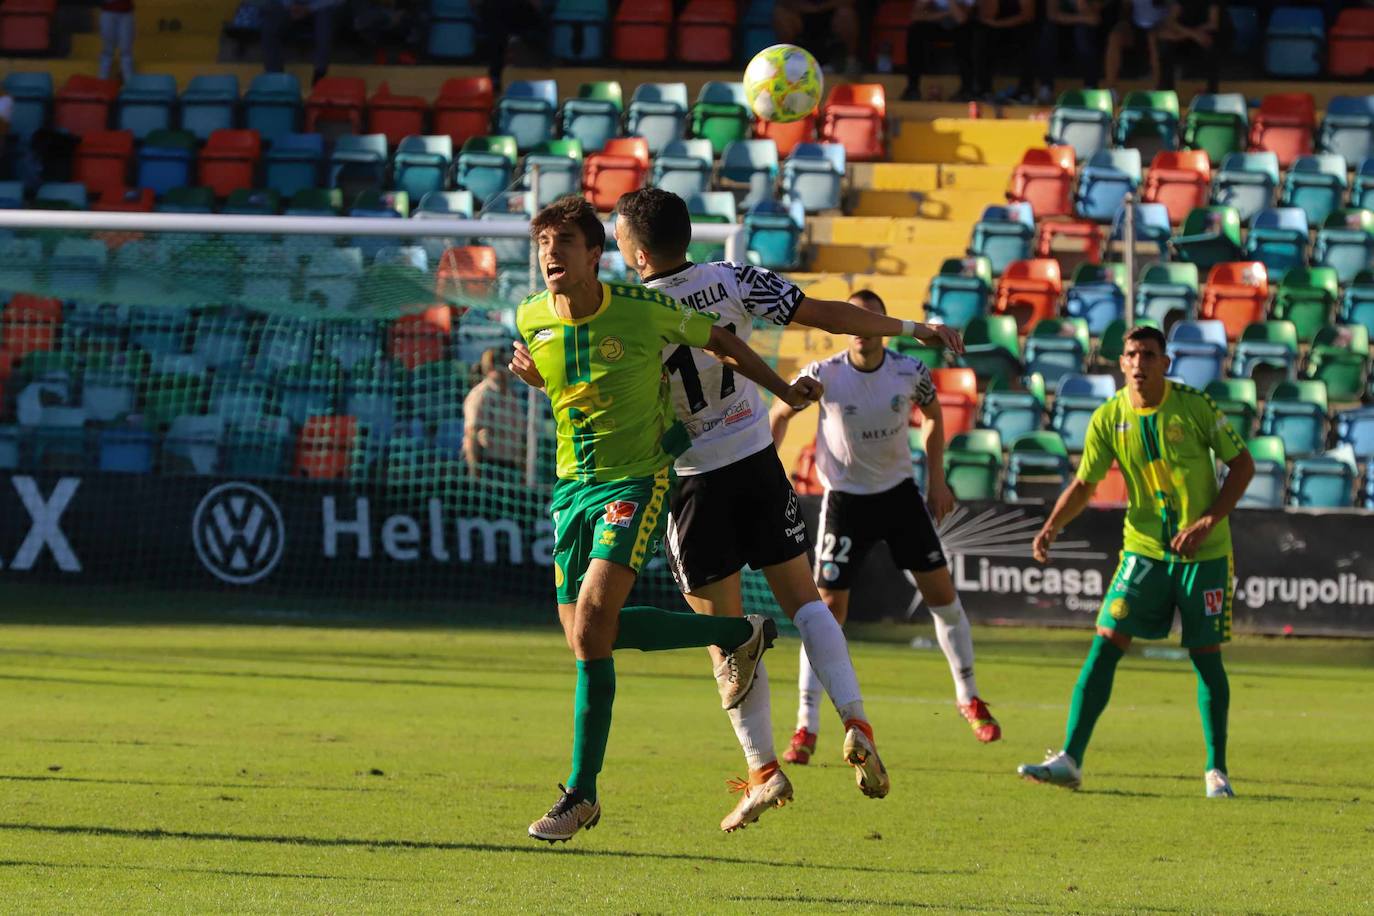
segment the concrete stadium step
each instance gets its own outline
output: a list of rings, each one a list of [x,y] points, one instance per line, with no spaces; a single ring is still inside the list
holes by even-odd
[[[944,259],[961,255],[966,248],[967,236],[952,233],[948,238],[923,244],[853,246],[831,245],[816,246],[808,264],[810,271],[825,273],[850,273],[928,277],[937,273]]]
[[[811,273],[789,272],[787,276],[813,298],[843,300],[857,290],[870,289],[882,297],[891,315],[902,319],[922,320],[924,316],[924,303],[929,284],[929,275],[891,275],[860,273]],[[823,334],[823,332],[793,326],[784,335],[784,355],[812,351],[809,347],[797,352],[794,337],[799,334]]]
[[[857,190],[895,191],[930,191],[949,188],[1001,191],[1008,185],[1012,170],[1011,166],[997,165],[993,166],[925,163],[854,163],[849,166],[850,187]]]
[[[963,223],[975,222],[989,203],[999,203],[1005,201],[1004,190],[950,190],[929,191],[888,191],[862,190],[852,195],[848,213],[855,216],[916,218],[925,221]]]
[[[1040,120],[1012,120],[939,118],[931,121],[903,120],[894,123],[889,145],[892,161],[906,163],[956,163],[1002,165],[1013,165],[1019,162],[1026,149],[1045,146],[1046,121]]]
[[[815,245],[832,245],[912,244],[937,238],[944,239],[953,234],[967,235],[972,229],[973,221],[933,220],[917,218],[874,217],[860,216],[816,216],[807,221],[807,241]]]

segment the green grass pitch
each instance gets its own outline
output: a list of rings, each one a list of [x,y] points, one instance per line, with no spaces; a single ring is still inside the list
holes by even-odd
[[[0,625],[0,912],[97,912],[662,912],[1369,912],[1374,906],[1374,762],[1374,648],[1369,643],[1241,641],[1228,652],[1232,685],[1231,772],[1239,797],[1226,802],[1202,798],[1203,751],[1191,670],[1186,661],[1133,651],[1123,664],[1087,760],[1084,790],[1074,793],[1020,782],[1013,769],[1060,740],[1069,693],[1088,637],[1084,633],[978,628],[979,682],[1006,730],[1001,744],[979,746],[953,708],[948,670],[939,651],[912,649],[906,641],[929,627],[861,630],[852,651],[895,788],[886,801],[861,798],[839,756],[839,723],[826,717],[816,766],[790,768],[797,800],[741,833],[722,835],[716,825],[732,804],[723,779],[742,772],[741,760],[701,651],[618,656],[619,689],[597,828],[555,848],[526,839],[525,826],[551,804],[567,771],[573,674],[568,652],[554,631],[69,623]],[[784,639],[769,657],[776,738],[784,744],[795,710],[796,640]]]

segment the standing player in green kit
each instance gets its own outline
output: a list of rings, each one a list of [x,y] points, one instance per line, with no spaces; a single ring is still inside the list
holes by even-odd
[[[1086,508],[1098,483],[1116,460],[1125,478],[1129,496],[1121,560],[1099,612],[1095,639],[1073,693],[1065,745],[1040,764],[1023,764],[1017,771],[1029,780],[1078,789],[1084,755],[1094,724],[1108,702],[1116,667],[1133,638],[1158,639],[1169,635],[1177,606],[1182,626],[1182,639],[1197,674],[1199,707],[1208,751],[1204,780],[1207,797],[1233,797],[1225,759],[1230,688],[1219,651],[1230,635],[1234,567],[1228,518],[1254,475],[1254,463],[1241,439],[1211,399],[1195,389],[1168,380],[1165,338],[1156,328],[1138,327],[1127,333],[1120,365],[1127,385],[1092,415],[1077,476],[1061,496],[1032,545],[1035,558],[1044,564],[1057,534]],[[1215,461],[1219,459],[1229,468],[1224,484],[1217,486]]]
[[[609,734],[615,689],[612,649],[654,650],[716,646],[724,653],[727,673],[722,691],[728,709],[740,704],[752,688],[760,657],[776,635],[775,623],[756,614],[747,619],[717,618],[650,607],[622,607],[644,562],[656,552],[666,525],[674,457],[689,445],[688,433],[674,415],[661,353],[667,344],[704,348],[799,409],[819,395],[818,383],[787,384],[735,335],[714,326],[713,315],[681,309],[667,296],[641,286],[600,283],[596,273],[606,238],[595,209],[580,197],[564,197],[539,212],[530,227],[547,289],[523,300],[516,315],[520,337],[510,369],[525,382],[546,392],[552,402],[557,438],[557,480],[553,494],[555,586],[560,620],[577,661],[572,772],[557,804],[528,828],[531,838],[561,841],[597,824],[601,811],[596,784]]]

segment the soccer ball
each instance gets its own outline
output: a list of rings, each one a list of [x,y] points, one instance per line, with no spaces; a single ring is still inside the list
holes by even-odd
[[[745,70],[743,82],[746,97],[755,115],[762,120],[786,123],[800,120],[815,112],[823,92],[823,77],[814,57],[803,48],[790,44],[777,44],[764,49],[755,55]]]

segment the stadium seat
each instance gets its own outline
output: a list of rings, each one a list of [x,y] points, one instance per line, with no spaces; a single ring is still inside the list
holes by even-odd
[[[98,296],[104,291],[106,270],[109,252],[104,241],[100,239],[66,237],[58,240],[48,260],[48,266],[53,290],[71,299],[85,299]]]
[[[1276,436],[1266,435],[1248,439],[1247,446],[1255,463],[1255,474],[1238,504],[1241,508],[1282,508],[1286,501],[1286,457],[1283,440]]]
[[[68,78],[56,96],[53,113],[52,126],[80,137],[88,132],[107,129],[110,119],[110,113],[118,94],[118,84],[112,80],[103,80],[75,73]]]
[[[448,79],[443,84],[433,106],[434,114],[433,133],[450,135],[455,146],[463,148],[469,139],[488,134],[494,100],[494,91],[490,76]]]
[[[1092,337],[1099,337],[1113,321],[1125,319],[1125,291],[1130,283],[1124,264],[1114,262],[1101,264],[1080,264],[1074,271],[1072,282],[1066,293],[1064,312],[1069,318],[1083,319]]]
[[[1321,224],[1331,212],[1339,209],[1346,195],[1347,181],[1346,161],[1339,155],[1326,153],[1300,157],[1285,175],[1280,202],[1285,206],[1299,207],[1306,213],[1308,222],[1313,225]]]
[[[288,473],[293,443],[290,420],[283,416],[261,415],[246,415],[228,418],[224,441],[222,463],[223,473],[234,477],[280,477]]]
[[[1066,486],[1072,474],[1068,448],[1058,432],[1051,430],[1037,430],[1023,434],[1012,441],[1008,455],[1006,479],[1002,498],[1008,502],[1037,501],[1051,503]]]
[[[1024,370],[1021,361],[1021,353],[1016,320],[1013,316],[992,314],[974,317],[968,323],[964,331],[965,351],[959,358],[960,365],[973,370],[986,387],[1006,388],[1012,380],[1020,377]]]
[[[512,180],[518,156],[516,141],[510,136],[485,136],[468,138],[459,152],[455,175],[456,185],[472,192],[475,199],[483,203],[509,186]]]
[[[213,192],[209,188],[193,187],[176,187],[167,191],[155,208],[157,212],[180,213],[213,213],[215,200]]]
[[[230,193],[221,211],[226,214],[253,215],[275,215],[280,212],[281,198],[279,193],[271,189],[236,189]]]
[[[957,500],[992,500],[998,497],[1003,460],[1001,439],[995,429],[974,429],[954,435],[945,449],[944,464],[946,482]]]
[[[151,474],[154,468],[156,436],[148,430],[130,426],[116,426],[100,429],[97,435],[97,454],[96,469],[107,472],[137,474]]]
[[[1310,237],[1308,216],[1303,209],[1285,206],[1263,210],[1256,215],[1246,236],[1244,255],[1247,260],[1261,261],[1271,275],[1280,275],[1290,268],[1304,266],[1307,262],[1307,249]]]
[[[1330,454],[1298,458],[1294,463],[1290,492],[1290,505],[1297,508],[1325,508],[1329,509],[1350,508],[1354,506],[1354,492],[1358,469],[1353,459],[1343,460],[1339,457]]]
[[[387,358],[397,361],[407,370],[414,370],[417,366],[444,359],[449,349],[449,340],[452,330],[452,310],[445,305],[427,310],[423,313],[403,316],[391,323],[387,330],[386,352]],[[356,414],[355,404],[349,403],[346,407],[347,412]]]
[[[535,204],[536,208],[546,206],[561,196],[580,193],[583,167],[583,154],[580,144],[574,139],[549,140],[538,145],[525,156],[522,186],[532,189],[532,175],[534,168],[539,170],[540,184],[539,191]]]
[[[423,135],[429,106],[421,96],[404,96],[392,95],[388,82],[383,82],[367,102],[365,133],[385,134],[389,147],[396,148],[406,136]],[[365,131],[360,126],[354,133]]]
[[[730,192],[711,191],[694,195],[687,199],[688,210],[694,222],[700,222],[722,224],[733,224],[737,222],[737,209],[734,197]],[[689,246],[689,258],[695,262],[703,263],[724,258],[724,246],[714,242],[697,242]]]
[[[1126,195],[1137,191],[1142,179],[1140,152],[1134,149],[1108,149],[1096,152],[1079,171],[1074,210],[1078,216],[1100,222],[1109,222],[1121,207]]]
[[[270,147],[266,155],[264,175],[266,186],[277,191],[285,197],[293,197],[301,191],[316,188],[320,183],[325,146],[323,137],[318,134],[300,134],[294,133],[282,136]]]
[[[800,264],[800,244],[805,228],[805,213],[800,200],[788,198],[781,201],[763,200],[751,205],[744,217],[745,244],[750,263],[774,270],[796,269]]]
[[[0,316],[0,350],[16,361],[34,352],[51,350],[55,347],[62,322],[61,300],[16,292]]]
[[[356,248],[333,248],[315,253],[307,259],[304,268],[304,297],[330,311],[339,312],[346,310],[356,297],[358,281],[362,273],[362,252]]]
[[[644,185],[649,169],[649,146],[644,137],[635,136],[610,139],[602,152],[590,155],[584,160],[582,185],[584,197],[600,211],[610,211],[621,195]]]
[[[1242,440],[1248,439],[1253,433],[1258,410],[1257,387],[1254,380],[1249,378],[1232,378],[1228,379],[1216,379],[1206,385],[1205,392],[1212,399]]]
[[[1273,318],[1291,321],[1295,326],[1300,342],[1311,342],[1319,330],[1329,324],[1340,295],[1337,273],[1332,267],[1319,267],[1309,268],[1295,267],[1284,273],[1276,292],[1272,313]]]
[[[1043,319],[1037,323],[1025,341],[1025,371],[1039,373],[1047,385],[1054,385],[1065,375],[1082,373],[1091,345],[1088,324],[1081,318],[1072,317],[1063,319]]]
[[[444,191],[452,161],[453,155],[452,140],[448,135],[410,136],[401,140],[393,160],[393,183],[397,189],[406,191],[411,198],[418,200],[431,191]]]
[[[1138,259],[1153,260],[1168,260],[1172,228],[1167,208],[1161,203],[1137,203],[1134,208],[1132,221],[1135,240],[1135,254]],[[1121,259],[1125,256],[1125,232],[1126,228],[1125,209],[1124,204],[1113,217],[1110,235],[1110,246],[1112,250],[1121,252]]]
[[[1116,393],[1116,381],[1111,375],[1066,375],[1060,379],[1056,391],[1056,396],[1051,415],[1050,428],[1061,436],[1067,449],[1071,452],[1082,452],[1089,421],[1093,412],[1103,403]]]
[[[1367,461],[1374,456],[1374,407],[1360,407],[1340,412],[1336,416],[1336,431],[1338,443],[1348,445],[1357,457]]]
[[[356,417],[340,415],[336,416],[311,416],[305,420],[298,439],[293,470],[299,476],[318,479],[338,479],[348,477],[358,436],[358,422]]]
[[[494,133],[515,137],[518,150],[522,153],[551,138],[553,130],[555,114],[558,104],[556,80],[517,80],[510,83],[496,104],[494,123]]]
[[[235,128],[237,122],[237,111],[240,99],[240,90],[238,76],[232,74],[194,75],[180,98],[180,128],[192,133],[198,140],[205,141],[215,130]]]
[[[1316,335],[1307,358],[1307,377],[1325,382],[1329,400],[1337,402],[1359,401],[1364,393],[1368,379],[1369,361],[1369,332],[1363,325],[1325,325]]]
[[[812,115],[794,122],[779,122],[757,119],[754,122],[753,136],[758,139],[770,139],[775,142],[780,156],[788,156],[800,143],[816,141],[817,135],[817,117]]]
[[[204,475],[216,474],[219,470],[225,434],[225,421],[223,417],[211,414],[202,416],[186,415],[178,416],[173,419],[165,435],[162,456],[162,468],[165,473],[188,473]]]
[[[152,189],[116,187],[111,186],[105,189],[92,209],[101,212],[154,212],[156,197]]]
[[[192,184],[192,164],[195,153],[195,137],[188,132],[179,130],[159,130],[151,132],[139,150],[137,171],[135,182],[138,186],[150,188],[160,196],[175,188],[184,187]]]
[[[1173,90],[1129,91],[1125,96],[1116,123],[1115,132],[1116,146],[1139,148],[1143,156],[1154,157],[1159,151],[1177,150],[1180,118],[1180,108],[1177,94]]]
[[[363,131],[366,102],[366,83],[362,78],[326,76],[315,81],[305,102],[304,113],[304,131],[308,133],[321,133],[331,138],[347,134],[358,134]]]
[[[649,184],[670,191],[686,200],[692,195],[705,192],[710,189],[713,170],[713,154],[710,141],[703,139],[675,140],[668,143],[653,160]]]
[[[117,129],[130,131],[135,138],[142,140],[153,130],[172,128],[172,114],[177,102],[177,88],[175,78],[164,74],[145,74],[139,73],[122,86],[117,97],[116,122]]]
[[[997,430],[1004,441],[1015,441],[1020,435],[1042,429],[1045,419],[1045,407],[1042,397],[1031,391],[1017,391],[998,389],[991,389],[984,393],[977,420],[978,426]]]
[[[611,57],[620,64],[645,63],[666,63],[669,55],[669,38],[673,23],[673,6],[670,0],[638,0],[634,3],[624,3],[617,9],[611,28]]]
[[[1066,145],[1074,148],[1077,161],[1086,162],[1100,151],[1110,148],[1112,144],[1114,99],[1110,90],[1098,89],[1069,90],[1061,93],[1050,115],[1046,142],[1052,145]]]
[[[1374,212],[1362,209],[1348,209],[1335,211],[1327,217],[1317,234],[1311,257],[1312,264],[1335,267],[1341,284],[1350,283],[1359,272],[1368,268],[1374,259]]]
[[[478,217],[479,221],[528,222],[534,215],[533,196],[523,191],[497,193],[486,201]],[[485,243],[492,247],[497,255],[498,263],[520,269],[522,278],[527,278],[530,259],[531,245],[527,234],[516,237],[492,237],[485,239]]]
[[[277,374],[273,384],[276,389],[281,415],[289,419],[294,426],[307,425],[311,416],[333,414],[337,403],[340,380],[338,365],[331,362],[318,361],[313,364],[306,362],[284,366]],[[300,359],[309,360],[309,353],[291,355]]]
[[[748,208],[760,202],[772,200],[779,172],[779,163],[775,145],[770,140],[749,140],[734,141],[726,149],[721,157],[719,178],[724,189],[734,190],[741,207]]]
[[[1143,201],[1165,204],[1172,224],[1181,224],[1192,209],[1207,205],[1211,175],[1210,165],[1206,152],[1192,150],[1162,151],[1155,155],[1145,179]]]
[[[1013,171],[1007,197],[1008,201],[1028,203],[1036,219],[1069,215],[1072,211],[1072,195],[1075,176],[1075,161],[1073,147],[1059,146],[1046,149],[1033,148],[1025,151],[1020,162]]]
[[[635,89],[626,113],[625,133],[629,135],[641,137],[646,141],[649,153],[657,155],[670,141],[684,138],[687,123],[688,109],[687,89],[685,83],[642,83]]]
[[[53,48],[53,25],[57,7],[57,0],[5,0],[0,5],[0,52],[7,54],[45,54]]]
[[[1318,380],[1281,381],[1274,389],[1265,405],[1261,422],[1261,432],[1265,435],[1276,435],[1283,440],[1285,452],[1289,457],[1305,457],[1321,453],[1326,439],[1328,402],[1325,384]]]
[[[1327,74],[1332,77],[1359,78],[1366,77],[1374,67],[1374,10],[1349,8],[1340,11],[1329,33],[1327,61]]]
[[[806,495],[818,496],[824,494],[824,488],[819,479],[815,464],[815,445],[814,441],[802,448],[792,471],[789,476],[794,488],[799,495]]]
[[[1198,270],[1196,265],[1188,263],[1151,264],[1141,274],[1135,292],[1136,317],[1152,319],[1161,329],[1168,326],[1174,321],[1196,318],[1196,306],[1198,295]]]
[[[1361,272],[1343,291],[1340,313],[1340,319],[1342,323],[1363,325],[1374,337],[1374,274],[1367,270]]]
[[[81,138],[75,155],[73,179],[84,184],[91,193],[101,196],[111,189],[122,190],[127,183],[134,147],[134,136],[129,130],[112,131],[91,131]]]
[[[449,296],[487,298],[491,295],[497,277],[498,265],[496,253],[490,246],[454,246],[443,253],[436,276],[437,287],[441,296]]]
[[[1317,147],[1321,152],[1339,155],[1346,163],[1355,164],[1374,154],[1374,96],[1336,96],[1328,102],[1317,136]]]
[[[1204,390],[1207,384],[1222,376],[1222,370],[1227,354],[1227,332],[1222,322],[1215,320],[1185,321],[1175,323],[1167,336],[1167,354],[1171,359],[1170,374],[1193,388]]]
[[[1239,260],[1242,253],[1240,219],[1235,209],[1224,206],[1195,207],[1185,218],[1179,235],[1173,238],[1170,244],[1178,259],[1196,265],[1200,271],[1209,270],[1217,263]]]
[[[688,0],[678,14],[675,31],[675,55],[677,60],[688,64],[721,66],[733,62],[737,27],[737,15],[734,0]]]
[[[212,133],[201,153],[198,165],[198,184],[212,189],[217,197],[224,198],[235,190],[254,188],[258,163],[261,157],[261,142],[255,130],[219,130]]]
[[[1016,261],[1009,265],[999,279],[993,309],[994,314],[1010,314],[1016,319],[1019,330],[1024,333],[1038,320],[1055,317],[1062,288],[1062,282],[1059,262],[1049,257]]]
[[[972,319],[986,314],[992,291],[992,270],[990,261],[984,257],[949,258],[943,262],[939,274],[932,278],[925,310],[927,320],[948,325],[962,331]]]
[[[1034,219],[1029,208],[1023,205],[1002,206],[993,205],[986,208],[973,228],[967,255],[988,257],[994,276],[999,276],[1012,262],[1028,259],[1032,253],[1032,242],[1035,232]]]
[[[703,85],[689,114],[690,122],[690,131],[693,137],[709,140],[715,156],[720,155],[729,144],[735,141],[751,137],[752,116],[744,94],[743,84],[736,82],[707,81]]]
[[[551,18],[550,51],[556,60],[567,63],[591,63],[602,59],[606,49],[606,30],[610,12],[607,0],[558,0],[552,11]]]
[[[245,322],[236,316],[207,314],[201,317],[195,324],[192,352],[203,360],[207,368],[215,370],[228,370],[227,375],[236,375],[247,360],[249,349],[249,331]],[[211,412],[225,413],[214,408],[215,398],[212,391]],[[216,391],[227,383],[227,379],[222,382],[217,376]]]
[[[12,72],[4,78],[4,93],[12,97],[13,105],[8,132],[26,141],[37,130],[47,123],[53,103],[53,79],[51,74],[46,72]]]
[[[1263,263],[1257,262],[1223,262],[1212,267],[1203,288],[1199,311],[1200,319],[1218,321],[1224,326],[1228,341],[1236,341],[1249,324],[1264,319],[1269,295],[1268,275]]]
[[[1313,98],[1308,92],[1271,94],[1263,97],[1259,110],[1252,122],[1250,136],[1251,149],[1265,150],[1275,153],[1282,168],[1289,168],[1299,157],[1313,152],[1313,135],[1316,125]]]
[[[39,186],[34,195],[33,209],[84,210],[89,207],[89,197],[86,187],[78,182],[48,182]]]
[[[473,58],[478,52],[478,24],[477,17],[468,0],[430,0],[427,49],[429,57],[440,60],[463,60]],[[454,137],[454,143],[460,143],[464,138]],[[485,133],[485,125],[477,133]]]
[[[1212,168],[1218,167],[1228,154],[1245,150],[1249,132],[1248,103],[1241,93],[1210,94],[1200,93],[1192,99],[1183,124],[1183,145],[1188,148],[1206,151]]]
[[[606,141],[618,135],[623,111],[623,96],[620,83],[612,81],[581,83],[577,97],[564,101],[559,113],[560,134],[565,138],[579,140],[584,153],[598,152],[603,149]]]
[[[845,148],[847,159],[857,162],[883,160],[886,155],[886,110],[885,91],[881,84],[851,84],[839,84],[832,89],[821,111],[821,138],[823,142],[840,144]]]
[[[1096,223],[1086,220],[1049,220],[1039,223],[1033,253],[1035,258],[1050,258],[1060,262],[1061,274],[1070,272],[1082,264],[1098,264],[1102,262],[1103,241],[1101,228]]]
[[[942,409],[947,444],[956,435],[973,429],[977,408],[977,381],[973,370],[965,367],[933,369],[931,373]],[[920,413],[918,408],[913,408],[913,418],[919,419]]]
[[[296,77],[288,73],[263,73],[253,79],[243,98],[245,127],[257,131],[263,143],[272,145],[281,137],[299,130],[302,109],[300,84]]]
[[[1284,320],[1269,320],[1255,323],[1245,329],[1236,345],[1230,375],[1239,378],[1255,378],[1260,385],[1262,396],[1266,396],[1275,381],[1293,377],[1298,359],[1298,341],[1296,329],[1291,322]]]
[[[1279,183],[1279,170],[1277,158],[1272,152],[1230,153],[1212,179],[1211,204],[1234,207],[1242,223],[1249,222],[1257,213],[1272,206]]]
[[[1356,207],[1366,209],[1374,209],[1374,158],[1367,158],[1359,163],[1352,183],[1349,202],[1351,207]]]
[[[1281,5],[1272,11],[1264,37],[1264,70],[1268,76],[1283,78],[1312,78],[1321,74],[1323,51],[1326,43],[1324,18],[1321,9]]]

